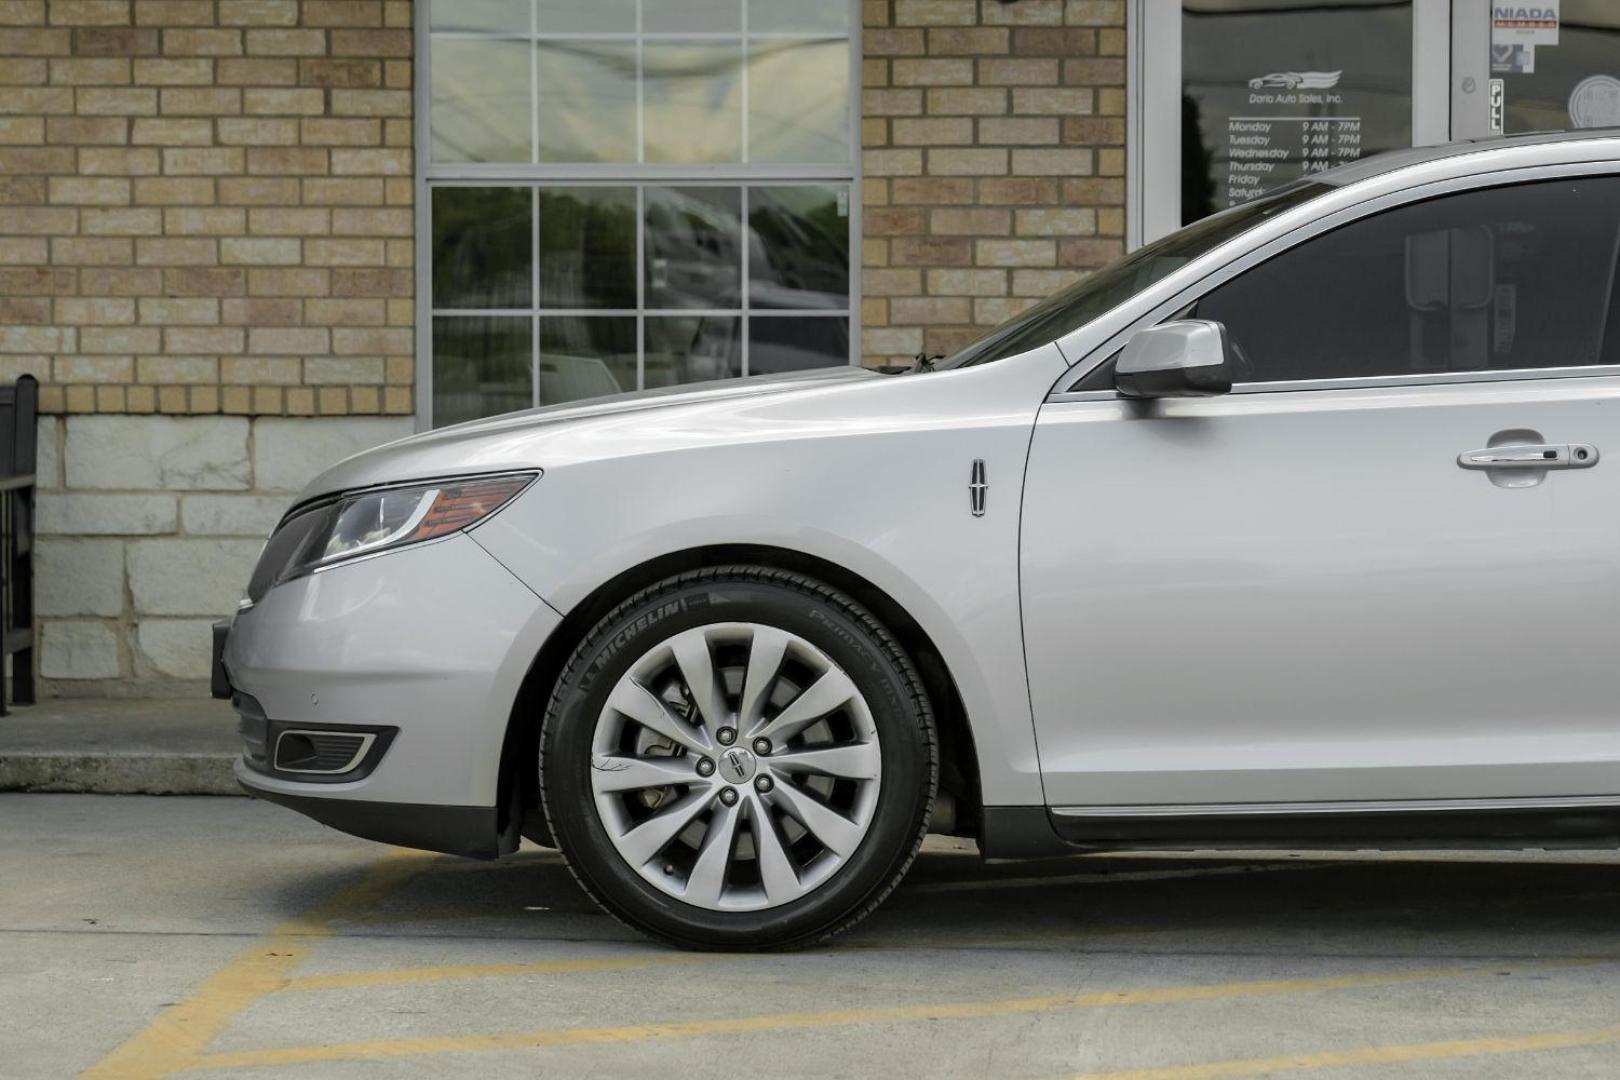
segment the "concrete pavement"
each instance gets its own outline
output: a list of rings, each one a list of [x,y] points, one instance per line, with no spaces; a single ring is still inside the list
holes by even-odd
[[[553,853],[533,849],[498,865],[405,853],[340,836],[278,808],[243,799],[0,795],[0,1072],[9,1077],[336,1077],[673,1076],[1062,1078],[1080,1075],[1175,1080],[1246,1076],[1592,1078],[1620,1075],[1620,861],[1612,853],[1115,856],[985,867],[964,844],[932,839],[908,881],[872,919],[825,947],[793,955],[687,955],[644,942],[590,906]]]

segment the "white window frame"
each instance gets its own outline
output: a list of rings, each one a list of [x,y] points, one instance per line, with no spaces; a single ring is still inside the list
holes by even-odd
[[[1127,108],[1126,241],[1128,251],[1180,228],[1182,38],[1182,3],[1178,0],[1130,0],[1127,12]],[[1487,134],[1481,128],[1488,84],[1489,0],[1413,0],[1413,64],[1412,129],[1414,146]],[[1452,58],[1473,58],[1465,63]]]
[[[849,5],[850,98],[849,111],[850,157],[847,164],[605,162],[601,163],[436,163],[431,160],[431,44],[429,0],[419,0],[412,11],[415,60],[413,77],[415,341],[415,428],[419,433],[432,428],[433,374],[432,331],[432,189],[437,186],[622,186],[636,189],[637,220],[636,287],[638,306],[635,311],[592,309],[577,314],[636,317],[638,386],[645,363],[645,231],[643,188],[649,184],[682,184],[741,187],[829,183],[848,184],[849,295],[846,308],[770,310],[770,317],[846,316],[850,324],[848,364],[861,364],[861,170],[862,24],[860,0],[842,0]],[[641,33],[639,3],[636,38],[614,35],[615,40],[679,41],[728,36],[720,34]],[[745,298],[742,311],[722,313],[739,317],[743,370],[748,373],[749,317]],[[532,335],[531,370],[538,395],[540,343],[537,324]],[[742,214],[743,288],[747,289],[747,191]],[[741,75],[744,95],[742,150],[747,156],[746,62]],[[827,33],[777,34],[771,37],[827,38]],[[744,13],[740,35],[747,38],[746,4],[739,0]],[[667,314],[703,316],[706,310],[684,310]],[[606,37],[602,35],[555,35],[561,37]],[[499,34],[456,35],[500,38]],[[538,273],[538,255],[535,251],[533,269]],[[547,311],[548,318],[568,313]],[[644,153],[638,136],[637,157]],[[518,313],[540,318],[533,310]]]

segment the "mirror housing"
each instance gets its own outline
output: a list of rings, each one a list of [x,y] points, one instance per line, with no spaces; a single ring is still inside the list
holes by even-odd
[[[1146,399],[1168,397],[1213,396],[1230,392],[1233,382],[1227,333],[1223,324],[1212,320],[1187,319],[1172,321],[1140,330],[1127,342],[1115,366],[1115,389],[1124,397]]]

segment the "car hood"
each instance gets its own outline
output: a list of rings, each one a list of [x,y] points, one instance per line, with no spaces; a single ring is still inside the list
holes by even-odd
[[[345,459],[315,477],[304,489],[299,502],[338,491],[382,484],[460,474],[544,467],[544,448],[554,435],[594,421],[609,421],[635,414],[701,407],[736,399],[799,393],[846,383],[888,383],[892,377],[856,367],[840,367],[804,372],[723,380],[620,394],[578,403],[542,407],[455,425],[398,440]]]

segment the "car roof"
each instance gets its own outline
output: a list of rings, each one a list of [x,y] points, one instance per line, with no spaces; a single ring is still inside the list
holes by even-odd
[[[1620,156],[1620,128],[1547,131],[1465,140],[1435,145],[1406,148],[1373,155],[1312,175],[1310,179],[1335,186],[1345,186],[1403,168],[1466,155],[1489,155],[1497,152],[1581,142],[1607,143],[1605,156]],[[1487,157],[1481,157],[1481,168],[1487,168]]]

